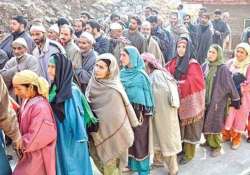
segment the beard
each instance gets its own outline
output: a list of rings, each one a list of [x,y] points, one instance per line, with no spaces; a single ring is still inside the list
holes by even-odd
[[[151,35],[149,34],[143,34],[144,37],[148,40],[149,39]]]

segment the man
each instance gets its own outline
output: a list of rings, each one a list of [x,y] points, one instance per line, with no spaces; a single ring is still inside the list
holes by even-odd
[[[28,49],[28,47],[26,41],[22,38],[17,38],[12,44],[12,49],[14,54],[14,58],[13,56],[10,60],[9,59],[2,70],[0,70],[0,74],[1,74],[4,80],[6,85],[10,91],[12,96],[15,97],[14,92],[12,88],[12,80],[15,74],[23,70],[31,70],[38,74],[39,74],[39,66],[37,58],[27,53]]]
[[[39,63],[40,75],[44,77],[47,80],[49,80],[47,72],[48,66],[48,62],[51,55],[55,53],[60,53],[58,52],[65,54],[65,50],[64,49],[60,44],[47,38],[46,36],[46,32],[45,27],[41,24],[40,23],[32,25],[31,30],[30,28],[31,35],[33,39],[36,44],[36,48],[33,51],[33,55],[37,58]]]
[[[62,25],[60,31],[60,42],[64,48],[66,52],[67,57],[72,63],[74,68],[78,65],[82,64],[81,63],[81,55],[79,47],[74,43],[73,38],[74,31],[72,27],[68,25]]]
[[[35,46],[35,44],[31,37],[30,36],[26,31],[25,33],[25,29],[27,25],[27,23],[26,19],[22,16],[16,16],[12,18],[10,24],[11,34],[4,39],[1,43],[0,45],[0,49],[2,49],[7,53],[8,57],[9,58],[13,57],[12,49],[11,46],[13,41],[20,37],[25,39],[26,43],[27,41],[28,49],[28,53],[32,53],[33,50]]]
[[[207,53],[209,48],[212,43],[212,33],[211,29],[209,25],[209,21],[210,17],[209,14],[206,13],[205,12],[201,18],[201,21],[199,25],[198,24],[197,33],[197,48],[196,46],[197,61],[201,64],[203,64],[204,63],[207,56]]]
[[[57,24],[54,24],[49,27],[47,36],[50,40],[57,41],[59,40],[59,28]]]
[[[166,63],[171,59],[174,57],[173,52],[173,38],[170,32],[166,30],[163,29],[158,22],[158,17],[156,16],[151,16],[147,18],[147,21],[149,21],[151,25],[151,30],[152,36],[154,36],[158,38],[158,43],[162,52],[163,55]]]
[[[229,31],[226,24],[222,19],[222,13],[218,8],[216,11],[215,9],[214,16],[214,20],[212,22],[214,30],[213,39],[213,43],[216,44],[221,45],[219,46],[223,47],[223,43],[225,38],[229,33]]]
[[[93,20],[89,20],[86,24],[86,32],[88,32],[92,34],[94,36],[95,40],[95,44],[94,48],[97,53],[100,54],[107,53],[109,50],[109,40],[102,34],[101,30],[101,26],[97,21]]]
[[[139,26],[141,25],[141,21],[138,17],[134,16],[133,15],[130,19],[129,27],[130,28],[124,31],[124,36],[132,43],[130,44],[134,46],[138,49],[139,53],[144,53],[146,51],[146,47],[147,45],[146,40],[143,36],[139,31]]]
[[[75,35],[78,39],[82,33],[85,29],[85,27],[86,23],[85,25],[81,19],[77,19],[75,20],[74,21],[74,25]]]
[[[90,19],[94,19],[93,18],[88,12],[84,11],[82,12],[81,13],[80,19],[83,23],[84,27],[84,32],[85,30],[85,26],[88,20],[89,22]]]
[[[95,42],[93,35],[87,32],[83,32],[80,37],[78,43],[78,45],[80,49],[82,58],[81,60],[81,64],[76,66],[76,67],[75,71],[78,83],[81,87],[81,89],[83,92],[85,91],[88,84],[90,78],[91,78],[97,55],[94,50],[93,46]]]
[[[109,52],[113,54],[117,60],[118,65],[120,65],[120,52],[125,46],[130,44],[130,41],[126,39],[127,38],[123,36],[123,28],[121,24],[119,23],[112,23],[110,26],[110,34],[109,39],[110,43]]]
[[[0,74],[0,93],[1,91],[0,98],[0,129],[2,129],[7,136],[11,138],[14,144],[16,150],[21,150],[22,145],[21,134],[20,134],[18,125],[17,118],[14,111],[11,108],[11,104],[10,99],[8,93],[7,87],[6,87],[2,78]],[[9,164],[3,148],[3,141],[0,136],[0,174],[3,175],[11,175],[11,168]]]
[[[144,15],[145,19],[150,16],[152,15],[153,8],[152,10],[152,8],[148,6],[148,8],[147,6],[144,10]]]
[[[185,15],[187,14],[184,8],[183,4],[179,4],[177,8],[178,12],[178,18],[180,23],[183,24],[184,21],[183,20]]]
[[[191,15],[187,14],[185,16],[184,14],[183,20],[184,24],[188,31],[192,42],[193,51],[196,47],[197,43],[197,26],[191,23]]]
[[[228,33],[229,32],[227,36],[225,37],[223,45],[223,49],[226,50],[231,51],[232,39],[232,32],[231,28],[229,24],[229,20],[230,16],[229,12],[225,12],[222,14],[222,18],[226,25],[228,29]]]
[[[4,50],[0,49],[0,68],[1,70],[9,59],[8,56]]]
[[[146,21],[142,23],[141,30],[142,33],[147,40],[147,47],[146,52],[153,54],[155,57],[163,67],[165,65],[165,61],[163,55],[161,51],[158,43],[152,35],[151,37],[151,26],[150,22]]]
[[[178,12],[173,11],[173,12],[170,13],[169,20],[170,25],[167,28],[168,31],[172,34],[173,38],[173,43],[172,48],[174,52],[173,51],[174,56],[176,52],[176,43],[181,35],[189,35],[189,33],[185,26],[179,22]]]

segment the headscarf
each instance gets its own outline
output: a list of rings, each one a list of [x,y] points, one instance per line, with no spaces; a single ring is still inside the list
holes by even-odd
[[[72,97],[72,84],[73,70],[71,61],[67,59],[64,55],[60,53],[55,53],[57,54],[53,54],[50,58],[49,64],[55,64],[56,69],[55,78],[55,79],[51,86],[50,91],[50,96],[53,98],[50,98],[50,102],[53,110],[56,115],[60,121],[63,121],[65,116],[64,111],[64,102],[68,99]],[[55,93],[54,94],[54,95],[51,94]]]
[[[165,70],[159,62],[155,57],[153,54],[149,53],[143,53],[141,56],[144,61],[145,63],[145,61],[149,63],[156,69],[160,70],[165,71]]]
[[[34,72],[30,70],[23,70],[23,71],[16,73],[12,80],[13,84],[21,85],[26,84],[30,84],[35,86],[36,88],[37,86],[38,94],[46,98],[48,98],[49,86],[48,82],[42,77],[40,77]]]
[[[180,80],[181,75],[186,73],[188,69],[190,58],[191,60],[191,44],[190,40],[186,37],[183,36],[179,38],[177,42],[176,49],[177,51],[177,48],[178,44],[182,43],[186,43],[186,48],[185,55],[183,57],[179,57],[177,52],[177,66],[175,71],[174,76],[176,80]]]
[[[241,43],[237,45],[235,51],[235,56],[236,56],[237,49],[239,48],[243,48],[247,53],[247,58],[244,60],[240,62],[241,61],[238,61],[236,57],[234,58],[233,63],[233,65],[238,69],[236,70],[240,70],[238,72],[244,75],[245,77],[247,72],[248,67],[250,64],[250,45],[246,43]]]
[[[121,76],[121,81],[123,85],[128,96],[130,102],[132,103],[139,104],[143,105],[147,107],[153,107],[154,105],[154,101],[152,93],[152,88],[151,83],[148,76],[144,70],[145,65],[144,64],[143,60],[140,55],[137,49],[133,46],[126,46],[124,49],[128,54],[130,61],[131,67],[126,67],[122,68],[120,78]]]
[[[210,104],[212,94],[213,84],[214,78],[219,66],[223,64],[224,63],[223,52],[222,48],[218,45],[216,44],[214,44],[210,46],[210,48],[214,48],[217,52],[217,57],[215,62],[210,62],[207,58],[207,62],[209,67],[208,73],[206,75],[206,95],[205,100],[206,98],[206,104]]]

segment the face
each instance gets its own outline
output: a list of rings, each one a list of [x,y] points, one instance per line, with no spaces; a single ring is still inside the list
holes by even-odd
[[[146,18],[147,17],[151,15],[151,10],[147,8],[144,10],[144,14]]]
[[[83,30],[82,22],[80,21],[75,21],[74,26],[75,31],[78,32],[82,32]]]
[[[192,21],[191,20],[190,16],[185,16],[183,20],[184,20],[184,24],[188,24]]]
[[[59,34],[51,30],[49,30],[47,36],[49,39],[57,41],[55,40],[58,40],[59,36]]]
[[[95,77],[98,79],[104,79],[108,77],[109,73],[109,69],[107,65],[104,61],[100,60],[96,62],[94,69]]]
[[[23,85],[18,85],[20,84],[16,85],[18,84],[13,84],[14,91],[16,95],[17,96],[23,99],[28,99],[32,97],[32,95],[33,91],[31,87],[27,87]]]
[[[138,27],[137,21],[135,19],[131,19],[130,18],[129,29],[134,30],[136,30]]]
[[[32,31],[31,34],[32,38],[36,44],[37,45],[39,45],[45,41],[45,37],[43,32],[37,31]]]
[[[78,41],[78,45],[82,53],[86,53],[90,51],[92,48],[92,46],[86,38],[80,37]]]
[[[65,44],[69,42],[72,38],[72,36],[70,32],[70,29],[66,27],[62,27],[60,30],[60,35],[59,39],[60,37],[60,42],[63,44]]]
[[[150,36],[151,34],[151,26],[142,26],[141,30],[142,34],[146,36]]]
[[[90,33],[93,34],[93,28],[88,24],[86,24],[85,31]]]
[[[24,25],[19,23],[15,20],[11,20],[10,25],[10,29],[12,33],[16,32],[20,32],[22,30],[23,26]]]
[[[17,45],[12,46],[12,48],[14,55],[18,58],[22,57],[26,52],[27,54],[27,49],[24,47],[20,45],[19,45],[15,44]]]
[[[218,54],[216,49],[211,47],[208,52],[207,57],[210,62],[215,62],[217,59]]]
[[[221,15],[219,14],[214,14],[214,19],[216,20],[221,19]]]
[[[55,79],[56,69],[56,65],[54,64],[50,64],[49,62],[48,67],[48,71],[47,69],[49,79],[52,81],[56,80]]]
[[[123,30],[115,29],[110,31],[112,32],[110,33],[112,38],[120,38],[122,36]]]
[[[114,17],[111,22],[114,23],[119,21],[121,19],[118,17]]]
[[[242,61],[244,61],[247,57],[248,56],[246,51],[244,51],[246,50],[242,48],[238,48],[236,51],[236,56],[237,60],[241,62]]]
[[[201,24],[203,25],[207,25],[209,21],[208,17],[204,15],[202,15],[200,19],[201,19]]]
[[[169,20],[170,24],[173,26],[177,25],[178,21],[178,16],[174,14],[171,14]]]
[[[186,49],[186,45],[187,44],[181,43],[177,45],[177,53],[179,57],[183,57],[185,55]]]
[[[86,15],[82,15],[81,18],[81,19],[85,24],[89,19],[87,15]]]
[[[129,56],[125,51],[121,51],[120,54],[120,60],[123,67],[128,66],[129,66],[130,62]]]

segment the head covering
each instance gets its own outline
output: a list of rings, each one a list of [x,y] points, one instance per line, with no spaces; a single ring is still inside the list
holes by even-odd
[[[53,110],[56,115],[60,121],[63,121],[64,117],[65,117],[64,112],[64,102],[68,99],[72,97],[72,86],[73,70],[71,61],[64,56],[64,55],[60,53],[55,53],[57,54],[54,54],[50,57],[51,61],[49,61],[49,64],[53,64],[56,63],[55,66],[56,68],[55,79],[51,86],[50,90],[50,94],[51,98],[49,100],[51,104]]]
[[[119,23],[111,23],[110,28],[112,30],[122,30],[123,28],[121,24]]]
[[[234,54],[236,57],[236,53],[238,48],[242,48],[246,51],[247,55],[247,58],[246,59],[242,61],[237,61],[239,60],[235,57],[233,61],[233,65],[240,71],[237,72],[239,72],[245,76],[246,76],[247,71],[248,67],[250,64],[250,45],[246,43],[241,43],[237,45],[235,50],[235,54]]]
[[[44,24],[38,23],[34,24],[33,24],[30,29],[30,32],[41,32],[46,33],[46,30],[44,26],[42,25]]]
[[[46,98],[48,98],[49,86],[48,82],[42,77],[39,77],[37,74],[30,70],[23,70],[23,71],[16,73],[12,80],[13,84],[21,85],[26,84],[30,84],[36,86],[38,91],[38,94]]]
[[[59,27],[66,24],[69,25],[70,25],[70,22],[68,21],[69,20],[64,17],[59,17],[57,21],[57,24]]]
[[[18,16],[20,15],[12,17],[12,20],[15,20],[19,23],[24,25],[24,29],[27,25],[27,21],[24,16]]]
[[[178,39],[176,47],[177,49],[178,44],[183,43],[187,43],[186,48],[186,49],[185,53],[183,57],[179,57],[177,51],[177,67],[175,71],[174,76],[176,80],[180,80],[181,75],[186,73],[188,68],[189,62],[191,58],[191,44],[190,40],[186,37],[184,36],[182,36]]]
[[[92,34],[91,34],[88,32],[83,32],[80,36],[80,38],[85,38],[91,43],[89,44],[93,44],[91,45],[95,44],[95,39]]]
[[[59,28],[57,24],[54,24],[50,26],[48,30],[51,31],[55,32],[59,34]]]
[[[213,84],[214,78],[218,69],[218,67],[224,63],[223,52],[222,48],[218,45],[216,44],[214,44],[210,46],[210,48],[214,48],[217,52],[217,58],[215,62],[211,62],[207,59],[208,66],[209,66],[208,72],[206,74],[206,98],[205,98],[207,106],[209,104],[210,104],[212,94]]]
[[[121,81],[124,87],[129,99],[131,103],[145,105],[143,106],[149,107],[153,107],[154,105],[154,101],[152,91],[151,83],[147,74],[145,73],[144,68],[145,66],[143,60],[140,55],[137,49],[133,46],[126,46],[124,49],[128,54],[131,66],[132,67],[124,67],[121,71]]]
[[[158,60],[157,60],[153,54],[149,53],[144,53],[140,56],[143,58],[144,62],[146,61],[147,62],[153,66],[153,68],[160,70],[164,70],[165,72],[165,70],[161,65]]]
[[[25,48],[28,48],[27,43],[25,40],[26,39],[21,38],[17,38],[17,39],[13,41],[12,46],[16,45],[20,45]]]

